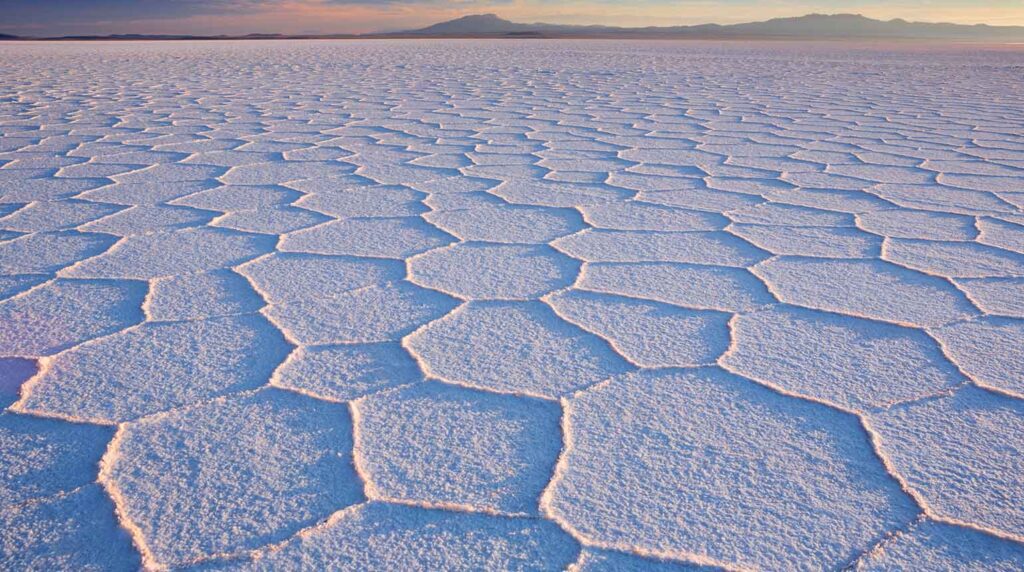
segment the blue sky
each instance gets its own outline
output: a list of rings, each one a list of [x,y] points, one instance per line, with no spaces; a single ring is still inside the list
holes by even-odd
[[[35,35],[146,33],[238,34],[256,32],[309,33],[341,33],[409,29],[472,13],[495,13],[510,20],[531,22],[632,25],[669,25],[713,22],[732,23],[811,13],[858,13],[881,19],[902,18],[910,20],[1024,25],[1024,0],[618,0],[199,0],[0,0],[0,32]]]

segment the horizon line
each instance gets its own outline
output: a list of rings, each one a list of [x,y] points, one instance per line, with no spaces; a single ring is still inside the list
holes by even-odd
[[[362,38],[372,39],[379,36],[399,36],[403,34],[413,35],[417,32],[435,26],[473,17],[492,17],[518,25],[556,26],[576,29],[595,28],[630,31],[681,29],[714,26],[726,28],[734,26],[813,17],[857,17],[877,22],[934,25],[948,25],[972,28],[989,28],[998,29],[1017,28],[1024,29],[1024,25],[977,23],[972,24],[947,21],[909,20],[905,18],[880,19],[853,12],[811,12],[798,15],[773,17],[768,19],[729,23],[705,22],[691,24],[632,26],[622,26],[603,24],[556,24],[541,21],[521,22],[504,18],[495,13],[469,13],[416,28],[399,30],[381,30],[360,33],[344,32],[293,33],[271,32],[260,32],[208,34],[176,33],[150,33],[129,31],[101,34],[24,35],[15,33],[8,33],[0,28],[0,36],[20,40],[51,40],[85,38],[115,38],[127,36],[155,39],[236,39],[265,37],[265,39]],[[451,36],[470,38],[482,36],[495,37],[504,37],[508,34],[490,34],[484,33],[455,34]]]

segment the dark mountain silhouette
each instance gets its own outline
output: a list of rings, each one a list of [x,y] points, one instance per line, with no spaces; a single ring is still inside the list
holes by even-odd
[[[540,23],[516,23],[501,18],[493,13],[466,16],[414,30],[360,35],[348,34],[304,35],[263,34],[204,36],[123,34],[104,36],[67,36],[56,38],[27,38],[0,34],[0,39],[133,40],[240,39],[282,39],[383,38],[598,38],[663,39],[879,39],[1002,42],[1024,42],[1024,26],[1000,26],[913,22],[900,19],[884,21],[853,14],[812,14],[799,17],[773,19],[765,21],[730,25],[706,24],[689,26],[647,27],[634,28],[594,25],[567,25]]]
[[[529,24],[510,22],[492,14],[467,16],[416,30],[395,34],[428,37],[510,37],[529,35],[544,37],[611,37],[634,38],[791,38],[818,39],[847,38],[932,39],[990,41],[1024,41],[1024,26],[961,25],[957,24],[911,22],[899,19],[883,21],[852,14],[838,14],[834,15],[814,14],[790,18],[779,18],[761,22],[727,25],[710,24],[687,26],[629,28],[609,26],[558,25],[541,23]]]
[[[548,28],[548,24],[525,24],[515,23],[501,18],[494,14],[483,14],[481,15],[469,15],[452,20],[432,25],[425,28],[406,32],[411,34],[426,35],[463,35],[467,34],[480,35],[486,35],[493,34],[498,35],[536,30],[538,26]]]
[[[966,39],[989,40],[1024,39],[1024,26],[999,26],[912,22],[900,19],[883,21],[852,14],[841,14],[831,15],[813,14],[794,18],[779,18],[757,23],[740,24],[724,27],[731,32],[741,34],[759,34],[775,36],[850,37],[875,38],[942,39]]]

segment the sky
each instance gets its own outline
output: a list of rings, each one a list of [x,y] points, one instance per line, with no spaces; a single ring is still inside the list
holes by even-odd
[[[469,14],[492,13],[513,21],[576,24],[609,24],[622,26],[681,25],[713,22],[726,24],[816,13],[857,13],[880,19],[902,18],[913,21],[1024,25],[1024,0],[546,0],[0,0],[0,33],[36,36],[125,33],[210,35],[215,34],[278,33],[294,34],[359,33],[412,29]]]

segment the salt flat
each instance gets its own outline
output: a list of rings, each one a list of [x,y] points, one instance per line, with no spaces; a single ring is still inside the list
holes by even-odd
[[[0,569],[727,570],[1020,570],[1024,557],[1024,49],[992,46],[576,41],[228,41],[206,42],[0,44],[0,466]]]

